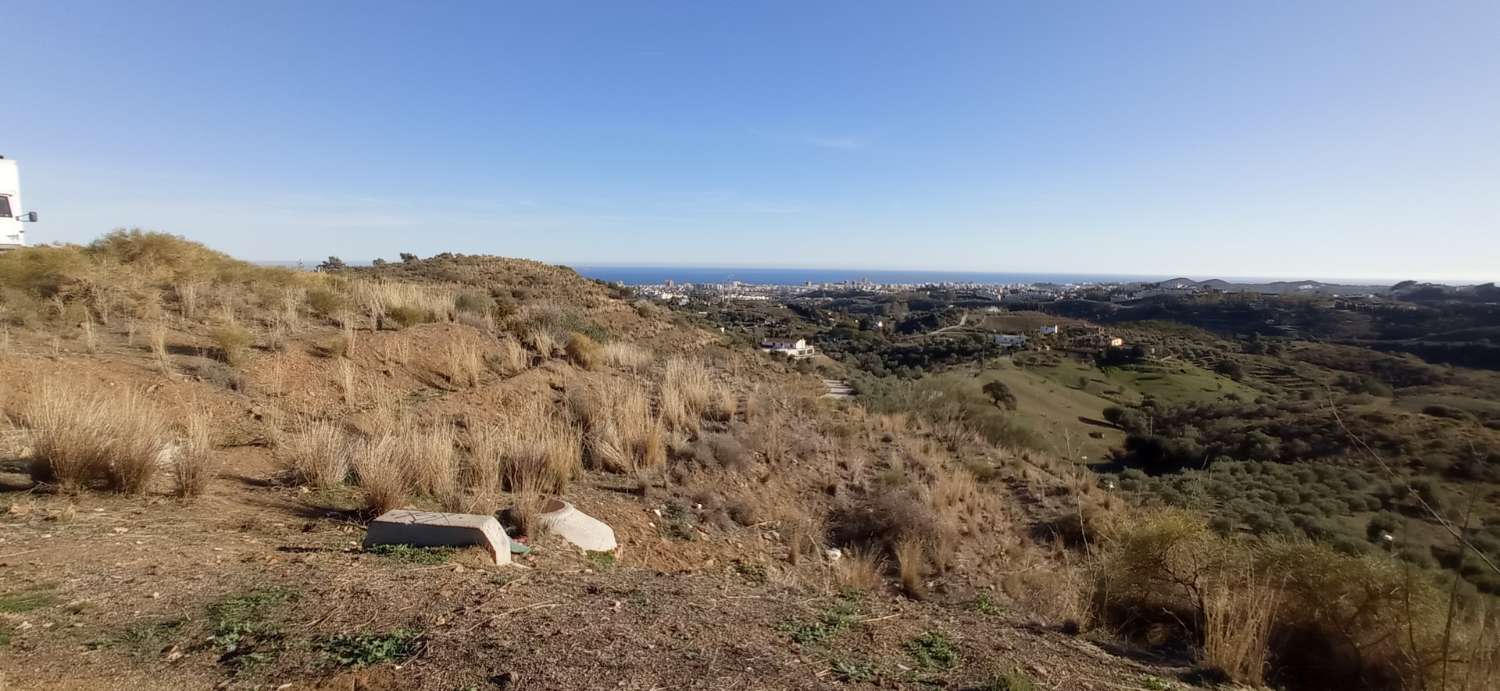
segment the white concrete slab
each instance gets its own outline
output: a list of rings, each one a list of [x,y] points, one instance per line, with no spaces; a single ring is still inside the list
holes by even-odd
[[[464,546],[476,545],[484,547],[497,565],[511,563],[510,540],[494,517],[486,515],[444,513],[397,509],[383,514],[369,524],[364,543],[366,547],[382,544],[403,544],[421,547]]]
[[[583,513],[567,502],[560,500],[552,500],[546,508],[551,509],[538,517],[540,523],[547,532],[558,536],[587,551],[615,551],[618,546],[613,530],[607,524]]]

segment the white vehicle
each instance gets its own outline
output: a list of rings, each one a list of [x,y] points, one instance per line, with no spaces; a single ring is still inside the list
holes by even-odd
[[[19,177],[17,162],[0,156],[0,251],[26,246],[23,222],[36,222],[38,217],[36,212],[23,212],[20,194]]]

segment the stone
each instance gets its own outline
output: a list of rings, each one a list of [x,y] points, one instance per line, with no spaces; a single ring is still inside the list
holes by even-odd
[[[613,530],[606,524],[578,510],[570,503],[557,499],[552,499],[544,506],[544,510],[538,517],[538,522],[548,533],[559,536],[586,551],[614,552],[618,546]]]
[[[365,547],[384,544],[403,544],[421,547],[455,547],[476,545],[484,548],[496,565],[508,564],[511,560],[510,540],[493,516],[483,515],[430,512],[398,509],[383,514],[370,523],[363,543]]]

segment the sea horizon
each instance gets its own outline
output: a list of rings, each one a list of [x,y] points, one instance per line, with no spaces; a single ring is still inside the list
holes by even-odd
[[[1048,271],[990,271],[935,269],[869,269],[847,268],[605,264],[587,263],[575,264],[563,262],[554,265],[568,267],[588,278],[627,285],[655,285],[671,281],[682,284],[718,284],[736,281],[750,285],[790,285],[862,282],[883,285],[962,283],[999,285],[1048,283],[1066,284],[1158,282],[1181,278],[1198,281],[1221,280],[1237,284],[1316,282],[1335,285],[1362,287],[1388,287],[1405,280],[1452,286],[1471,286],[1489,282],[1476,279],[1419,279],[1208,275],[1189,272],[1172,274],[1139,274]],[[253,261],[257,265],[313,269],[321,260]],[[347,261],[350,266],[370,266],[370,261]]]

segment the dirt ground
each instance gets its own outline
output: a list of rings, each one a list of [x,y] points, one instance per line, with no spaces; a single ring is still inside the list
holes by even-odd
[[[543,540],[534,554],[508,567],[486,566],[478,553],[459,553],[438,564],[413,564],[359,550],[363,529],[299,490],[272,486],[256,471],[258,450],[244,450],[234,460],[246,471],[218,484],[212,494],[189,505],[168,497],[4,495],[0,556],[3,591],[40,593],[44,605],[11,615],[10,644],[0,650],[4,689],[278,688],[367,689],[585,689],[980,688],[996,672],[1018,669],[1047,689],[1130,689],[1180,671],[1111,654],[1098,643],[1029,625],[1025,611],[982,611],[967,603],[928,603],[876,594],[848,597],[834,591],[823,563],[787,566],[756,529],[679,544],[655,534],[646,500],[622,500],[603,478],[571,496],[583,509],[615,523],[623,546],[617,564],[599,563],[557,541]],[[229,655],[214,640],[213,605],[260,593],[276,596],[255,624],[275,633],[251,665]],[[350,669],[330,659],[318,643],[336,634],[420,631],[419,653],[400,663]],[[926,632],[939,632],[953,643],[958,659],[949,667],[922,666],[908,646]],[[849,625],[823,640],[798,644],[794,631],[842,606],[851,611]],[[686,545],[702,559],[671,572],[640,565],[635,556]],[[758,554],[765,560],[724,561],[731,553]]]

